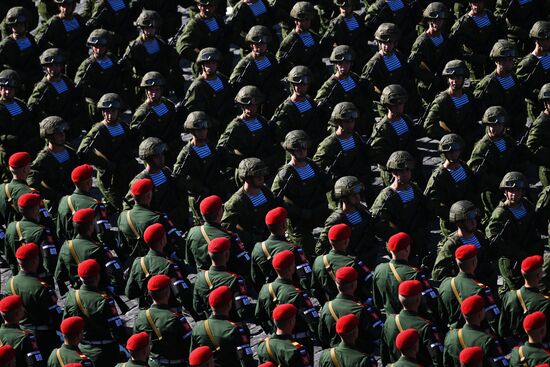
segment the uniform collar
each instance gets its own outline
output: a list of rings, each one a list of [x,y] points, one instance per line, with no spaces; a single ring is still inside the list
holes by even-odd
[[[284,279],[278,277],[273,281],[275,282],[283,284],[293,285],[293,281],[292,280]]]
[[[269,235],[268,240],[274,240],[279,241],[288,242],[287,239],[283,236],[276,235],[274,234],[270,234],[270,237]]]
[[[212,319],[221,320],[229,320],[228,316],[219,314],[213,314],[208,318]]]
[[[227,271],[227,267],[225,266],[219,266],[211,265],[209,269],[209,270],[214,271],[221,271],[225,272]]]
[[[341,293],[338,293],[335,298],[336,299],[341,299],[354,301],[357,299],[353,296],[349,296]]]
[[[152,256],[156,256],[165,258],[163,257],[165,256],[161,253],[155,250],[150,248],[147,254],[147,255]]]

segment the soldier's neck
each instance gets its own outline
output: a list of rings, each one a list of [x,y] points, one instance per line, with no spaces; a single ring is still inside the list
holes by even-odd
[[[261,188],[256,187],[249,185],[246,181],[243,186],[243,190],[248,194],[252,195],[256,195],[260,193],[261,192]]]
[[[448,92],[452,97],[461,97],[463,94],[462,88],[455,88],[449,87]]]
[[[297,93],[293,93],[290,99],[294,102],[299,101],[303,101],[307,98],[306,97],[305,95],[298,95]]]
[[[52,144],[54,143],[49,142],[48,145],[48,150],[50,150],[52,152],[61,152],[65,150],[66,149],[64,145]]]

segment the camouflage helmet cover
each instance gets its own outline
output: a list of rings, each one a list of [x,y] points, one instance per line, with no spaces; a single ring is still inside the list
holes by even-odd
[[[300,1],[296,3],[295,3],[290,12],[290,14],[291,18],[299,20],[313,19],[315,12],[315,10],[313,6],[310,2],[304,1]]]
[[[462,137],[458,134],[450,133],[452,134],[447,134],[442,137],[439,143],[438,150],[440,152],[448,152],[462,150],[464,149],[465,143]]]
[[[23,23],[27,22],[29,17],[28,14],[27,10],[23,7],[19,6],[11,8],[10,8],[6,14],[5,19],[5,23],[8,25],[13,25],[19,23]]]
[[[541,101],[545,100],[550,99],[550,83],[545,83],[541,88],[538,95],[538,99]]]
[[[61,49],[57,48],[50,48],[46,50],[40,55],[40,64],[43,65],[47,65],[56,63],[61,64],[65,63],[65,57]]]
[[[143,10],[138,17],[135,23],[136,26],[143,27],[159,27],[161,23],[161,18],[158,12],[157,12],[153,10]]]
[[[408,100],[408,94],[406,90],[401,85],[397,84],[392,84],[385,87],[382,92],[380,99],[381,105],[392,105],[404,103]]]
[[[164,86],[166,85],[166,81],[164,77],[163,77],[161,73],[154,71],[150,71],[145,74],[141,80],[140,87],[144,88],[148,87],[159,86]]]
[[[406,151],[394,151],[390,156],[385,167],[389,170],[395,170],[414,169],[415,165],[414,159],[410,153]]]
[[[249,85],[241,88],[237,94],[235,98],[235,102],[242,105],[258,104],[262,104],[264,101],[264,95],[258,87]]]
[[[510,189],[515,188],[526,189],[528,188],[527,181],[524,175],[521,172],[513,171],[505,174],[499,185],[499,189]]]
[[[469,72],[467,67],[464,61],[455,59],[448,62],[446,64],[443,70],[442,75],[445,76],[451,76],[455,75],[467,77],[469,76]]]
[[[195,111],[188,114],[184,124],[184,128],[188,130],[192,130],[205,129],[209,127],[209,121],[208,116],[205,112],[201,111]]]
[[[423,17],[427,19],[444,19],[448,18],[448,8],[443,3],[439,2],[432,2],[424,9],[423,13]]]
[[[529,34],[530,37],[536,39],[550,39],[550,21],[537,21],[532,27]]]
[[[148,137],[141,142],[138,149],[139,158],[144,159],[144,160],[152,156],[156,155],[160,155],[166,152],[167,148],[165,143],[161,139],[154,137]]]
[[[309,68],[305,66],[294,66],[290,71],[288,75],[287,79],[290,83],[297,84],[307,84],[311,83],[312,78],[312,74]]]
[[[339,45],[334,48],[331,53],[329,61],[333,63],[346,61],[353,62],[355,59],[355,53],[353,49],[349,46],[347,45]]]
[[[358,178],[353,176],[343,176],[336,181],[334,187],[334,195],[337,200],[339,200],[347,196],[352,194],[359,193],[364,190],[364,186]]]
[[[6,69],[0,72],[0,86],[3,86],[15,88],[19,87],[20,83],[20,77],[18,73],[14,70],[10,69]]]
[[[266,26],[260,25],[255,25],[249,30],[245,37],[245,41],[249,43],[267,43],[271,42],[272,36],[270,30]]]
[[[459,221],[471,219],[475,219],[479,215],[479,211],[475,205],[471,202],[467,200],[463,200],[455,202],[451,207],[449,214],[449,220],[451,223],[455,223]]]
[[[357,119],[359,116],[359,112],[356,106],[351,102],[339,102],[334,108],[331,114],[330,120],[329,122],[333,125],[338,125],[338,121],[347,120]]]
[[[401,33],[397,26],[393,23],[382,23],[375,32],[374,36],[377,41],[389,42],[391,41],[396,42],[401,37]]]
[[[507,124],[509,120],[509,116],[507,112],[504,107],[500,106],[492,106],[487,108],[483,115],[482,122],[484,125],[499,124]]]
[[[286,150],[289,151],[299,148],[307,149],[310,144],[310,139],[306,132],[302,130],[293,130],[286,134],[284,141],[281,146]]]
[[[200,50],[197,57],[196,62],[198,64],[209,61],[213,61],[220,62],[222,58],[220,51],[215,48],[211,47],[207,47]]]
[[[99,100],[97,104],[97,108],[100,109],[122,109],[124,108],[124,104],[122,99],[119,94],[113,93],[105,93]]]
[[[44,138],[57,132],[62,132],[68,130],[68,125],[62,117],[56,116],[50,116],[43,119],[39,124],[40,128],[40,137]]]
[[[514,58],[518,56],[517,48],[516,48],[515,44],[507,40],[501,39],[496,42],[493,46],[490,53],[490,57],[493,59],[502,58],[507,58],[509,57]]]
[[[269,174],[269,169],[263,161],[258,158],[246,158],[241,161],[238,166],[237,172],[240,179],[243,180],[248,177],[259,176],[265,176]]]

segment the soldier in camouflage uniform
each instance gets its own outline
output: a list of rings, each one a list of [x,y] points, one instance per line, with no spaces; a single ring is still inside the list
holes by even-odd
[[[483,111],[492,106],[506,106],[506,110],[510,115],[510,120],[507,127],[511,136],[519,139],[524,132],[527,115],[525,101],[525,91],[523,87],[523,83],[519,81],[514,72],[514,61],[517,56],[517,51],[516,47],[512,42],[505,40],[500,40],[496,42],[491,50],[490,56],[497,68],[490,74],[485,76],[476,86],[474,95],[479,102],[479,106]]]
[[[163,40],[167,40],[176,35],[181,25],[182,21],[181,13],[177,10],[179,5],[189,7],[189,2],[181,0],[138,0],[137,2],[143,9],[156,11],[163,20],[163,25],[159,32]],[[175,40],[171,42],[175,43]]]
[[[505,0],[497,0],[495,6],[495,16],[505,18],[507,27],[507,38],[512,41],[517,45],[520,55],[525,55],[534,47],[534,42],[529,39],[529,31],[532,25],[537,21],[543,19],[542,14],[546,14],[549,5],[543,1],[533,1],[523,4],[512,2],[508,2]]]
[[[501,292],[518,289],[522,284],[522,278],[520,272],[521,261],[526,257],[532,255],[543,255],[543,243],[540,237],[537,220],[535,216],[534,207],[526,198],[529,187],[525,176],[519,172],[509,172],[503,178],[499,186],[504,191],[504,198],[493,212],[485,230],[487,238],[491,238],[492,246],[495,246],[499,258],[498,263],[500,274],[504,279],[504,283],[501,288]]]
[[[275,196],[282,199],[289,213],[289,222],[288,235],[291,240],[304,248],[308,257],[314,257],[315,240],[312,234],[313,229],[321,226],[328,215],[326,194],[332,187],[329,177],[308,157],[308,150],[311,143],[309,138],[303,130],[295,130],[288,133],[282,146],[291,156],[290,162],[282,167],[275,177],[272,187],[272,191]]]
[[[539,178],[544,187],[550,186],[550,162],[549,158],[550,146],[547,126],[550,121],[550,82],[541,87],[538,97],[539,101],[543,106],[543,110],[533,123],[528,136],[526,145],[534,161],[539,167]]]
[[[478,188],[473,173],[463,160],[461,160],[461,155],[465,147],[464,141],[461,136],[454,134],[447,134],[440,139],[438,150],[442,158],[442,163],[433,171],[425,189],[424,194],[427,198],[429,203],[431,212],[438,217],[441,231],[444,236],[448,235],[454,230],[454,226],[448,221],[449,210],[452,204],[462,199],[478,203],[479,193]]]
[[[500,200],[501,196],[499,185],[501,179],[505,173],[510,171],[522,161],[521,152],[513,138],[508,135],[505,130],[509,120],[509,116],[504,107],[498,106],[492,106],[485,111],[482,120],[486,133],[475,145],[468,164],[473,171],[480,184],[481,197],[481,201],[483,205],[482,222],[485,223],[490,218],[491,214],[498,204]]]
[[[20,7],[24,9],[28,15],[28,26],[29,32],[37,27],[39,19],[39,16],[36,5],[34,0],[5,0],[0,5],[0,19],[2,19],[2,24],[0,24],[0,29],[2,38],[6,37],[10,32],[10,30],[4,19],[11,8]]]
[[[233,11],[231,15],[227,20],[228,28],[230,29],[231,37],[230,41],[240,47],[241,51],[241,55],[245,55],[248,51],[250,49],[247,44],[249,42],[248,32],[256,25],[262,25],[268,28],[272,28],[276,20],[274,10],[271,6],[271,3],[265,0],[241,0],[239,1],[231,0],[228,2],[232,3]],[[270,47],[273,48],[273,43]]]

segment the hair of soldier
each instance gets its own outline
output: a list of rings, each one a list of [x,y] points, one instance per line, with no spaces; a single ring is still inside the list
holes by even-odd
[[[149,353],[149,351],[147,351],[147,348],[141,348],[143,349],[139,349],[130,351],[131,350],[128,351],[130,355],[132,360],[139,361],[147,361]]]
[[[477,258],[475,255],[474,257],[464,260],[455,259],[458,267],[463,271],[467,271],[469,270],[474,271],[476,267],[474,263],[477,259]],[[470,269],[473,267],[474,269]]]
[[[73,227],[78,234],[81,235],[88,235],[88,233],[90,229],[91,226],[94,226],[94,223],[82,223],[73,222]]]
[[[277,328],[283,330],[289,327],[290,326],[292,321],[295,320],[295,316],[292,316],[291,318],[284,320],[278,320],[280,321],[273,320],[274,323]]]
[[[0,314],[5,321],[10,322],[18,322],[21,320],[16,320],[17,313],[19,312],[19,308],[17,309],[12,311],[6,312],[0,312]]]
[[[217,222],[219,213],[217,212],[215,213],[201,213],[202,216],[205,221],[208,222],[212,223],[213,222]],[[220,211],[222,210],[221,208]]]
[[[218,264],[223,262],[227,262],[227,257],[226,253],[230,252],[228,251],[221,251],[223,252],[214,253],[208,252],[208,254],[211,259],[213,263],[217,263]]]
[[[477,312],[470,315],[464,315],[463,313],[463,316],[466,322],[470,324],[476,325],[480,324],[483,319],[480,315],[484,312],[484,309],[481,309],[481,310]]]
[[[267,225],[267,227],[270,233],[274,234],[278,234],[283,235],[286,230],[286,223],[276,223],[278,224],[273,224]]]
[[[154,291],[149,290],[148,293],[151,297],[153,300],[158,301],[163,299],[169,297],[170,291],[170,287],[166,287],[166,288],[158,290],[154,290]]]
[[[350,344],[355,344],[356,341],[358,337],[359,332],[359,328],[357,327],[354,328],[354,329],[346,333],[338,334],[345,343]]]
[[[524,272],[522,269],[521,273],[523,277],[527,282],[531,283],[535,282],[541,278],[542,276],[542,272],[538,271],[541,268],[537,268],[537,269],[532,270],[534,271]]]
[[[356,281],[352,282],[345,282],[336,280],[336,285],[339,292],[345,294],[353,293],[357,287],[357,283]]]
[[[401,295],[398,296],[399,302],[403,305],[403,309],[416,311],[417,310],[419,305],[420,305],[421,296],[417,295],[409,297],[405,297]]]
[[[20,211],[23,216],[29,218],[31,218],[39,213],[39,209],[38,207],[22,208],[20,206]]]
[[[83,332],[82,331],[75,334],[63,334],[63,338],[67,341],[68,344],[72,345],[76,345],[81,341]]]
[[[17,259],[18,266],[25,270],[28,269],[31,263],[31,262],[35,261],[35,258],[31,258],[33,259],[27,259],[25,260],[21,259]]]

